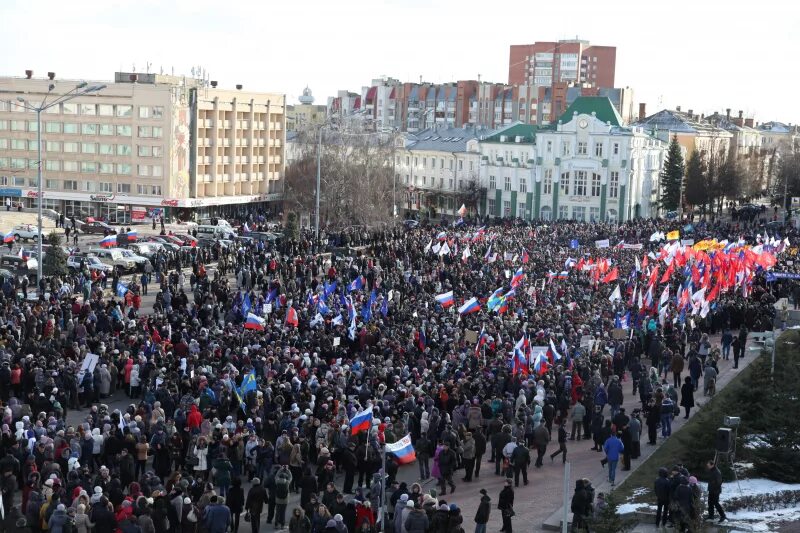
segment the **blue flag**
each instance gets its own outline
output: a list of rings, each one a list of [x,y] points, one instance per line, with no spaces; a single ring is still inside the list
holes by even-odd
[[[128,291],[126,284],[120,281],[117,283],[117,287],[116,292],[118,297],[124,297]]]
[[[333,282],[324,284],[324,298],[327,299],[327,297],[334,293],[336,289],[337,285],[337,281],[335,279]]]
[[[579,244],[577,239],[572,239],[570,242],[570,248],[573,249],[577,249],[579,248]]]
[[[245,318],[252,308],[251,301],[249,293],[245,293],[245,295],[242,301],[241,308],[242,314]]]
[[[381,313],[385,319],[386,316],[387,318],[388,312],[388,298],[384,297],[382,301],[381,308]]]
[[[322,299],[320,299],[318,303],[318,310],[321,314],[325,315],[329,313],[330,309],[328,307]]]

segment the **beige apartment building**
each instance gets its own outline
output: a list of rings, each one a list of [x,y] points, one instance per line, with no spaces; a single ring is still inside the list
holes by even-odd
[[[230,214],[259,203],[264,210],[280,198],[280,185],[284,170],[285,104],[284,95],[218,89],[215,82],[159,74],[118,72],[102,91],[59,104],[42,113],[43,206],[79,218],[91,216],[118,223],[130,223],[161,215]],[[77,80],[0,77],[0,199],[10,198],[26,207],[37,206],[37,114],[20,107],[18,97],[34,108],[54,100],[76,87]]]

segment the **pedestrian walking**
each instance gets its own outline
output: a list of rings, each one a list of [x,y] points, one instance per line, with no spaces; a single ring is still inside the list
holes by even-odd
[[[567,447],[566,443],[567,439],[566,424],[566,419],[563,419],[560,424],[558,430],[558,439],[559,449],[555,452],[550,455],[551,463],[557,455],[562,454],[562,464],[566,463],[567,457]],[[573,429],[574,427],[574,421],[573,423]]]
[[[486,529],[489,519],[491,511],[491,499],[485,489],[480,489],[479,493],[481,494],[480,502],[474,518],[476,524],[475,529],[475,533],[486,533]]]
[[[713,460],[709,460],[706,465],[708,477],[708,520],[714,520],[715,510],[719,515],[719,521],[720,523],[726,520],[726,514],[720,503],[720,498],[723,482],[721,473],[719,469],[716,465]]]
[[[514,507],[514,492],[511,479],[506,479],[504,488],[501,491],[499,495],[498,508],[501,512],[503,527],[502,525],[501,533],[513,533],[512,524],[512,518],[515,514]]]
[[[611,435],[605,442],[603,446],[603,450],[605,453],[608,464],[609,473],[608,474],[608,479],[612,487],[615,485],[616,470],[620,456],[624,450],[624,446],[620,438],[622,433],[619,433],[615,435]]]

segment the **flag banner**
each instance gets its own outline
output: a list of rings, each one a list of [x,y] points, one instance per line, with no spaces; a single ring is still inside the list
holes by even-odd
[[[681,239],[681,241],[680,241],[682,246],[693,246],[695,243],[694,239],[690,239],[692,238],[688,239]]]
[[[385,451],[394,455],[399,464],[405,464],[413,462],[416,458],[415,451],[411,441],[411,436],[408,434],[398,441],[394,443],[386,443],[385,447]]]
[[[673,230],[675,231],[671,231],[666,234],[666,240],[672,241],[679,240],[680,238],[680,232],[677,230]]]
[[[610,243],[609,239],[602,239],[604,240],[599,240],[595,241],[595,244],[596,248],[600,249],[604,248],[608,248],[610,247]]]
[[[356,414],[350,421],[351,435],[356,435],[363,431],[369,431],[372,425],[373,413],[373,409],[371,405],[368,405],[366,409]]]
[[[642,243],[638,243],[634,244],[625,243],[621,246],[623,250],[641,250],[643,249],[643,245]]]

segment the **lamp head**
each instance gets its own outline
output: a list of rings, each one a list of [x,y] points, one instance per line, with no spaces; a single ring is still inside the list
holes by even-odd
[[[83,81],[85,82],[81,82],[76,85],[76,89],[81,89],[87,86],[87,82]]]

